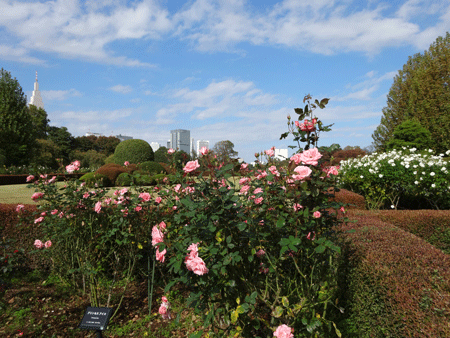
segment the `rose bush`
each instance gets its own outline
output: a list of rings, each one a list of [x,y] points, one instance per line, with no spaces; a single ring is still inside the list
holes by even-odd
[[[419,152],[414,148],[409,149],[405,148],[398,150],[394,150],[384,153],[373,153],[360,158],[350,159],[346,161],[341,161],[339,180],[340,186],[365,196],[368,209],[393,208],[405,208],[410,209],[425,208],[448,209],[450,205],[450,181],[449,162],[444,159],[444,153],[437,156],[433,155],[433,150]],[[450,155],[450,149],[445,155]]]

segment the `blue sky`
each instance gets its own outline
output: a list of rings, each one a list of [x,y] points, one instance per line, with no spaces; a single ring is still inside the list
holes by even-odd
[[[286,116],[293,113],[294,108],[303,106],[302,99],[308,92],[316,99],[327,97],[331,99],[326,109],[315,112],[326,124],[335,123],[331,132],[322,135],[318,145],[339,144],[366,147],[372,143],[371,135],[380,122],[387,94],[395,76],[410,56],[428,49],[435,39],[450,30],[450,2],[446,0],[365,1],[301,0],[268,1],[258,0],[194,0],[188,1],[160,0],[89,0],[85,1],[67,0],[40,1],[0,0],[0,65],[17,78],[29,100],[31,96],[36,70],[45,107],[52,125],[67,127],[73,136],[80,136],[89,131],[106,135],[126,135],[165,145],[172,129],[189,129],[194,140],[209,139],[211,147],[220,140],[231,140],[240,156],[249,162],[254,160],[254,153],[271,147],[286,148],[292,140],[279,140],[280,134],[286,131]]]

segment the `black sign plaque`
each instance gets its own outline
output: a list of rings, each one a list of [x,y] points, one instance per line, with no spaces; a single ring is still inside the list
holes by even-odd
[[[112,314],[113,308],[99,307],[87,307],[85,313],[79,326],[80,329],[97,330],[101,331],[106,330],[109,320]]]

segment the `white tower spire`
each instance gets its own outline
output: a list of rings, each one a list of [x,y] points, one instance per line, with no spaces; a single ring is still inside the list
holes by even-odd
[[[39,89],[39,87],[37,75],[37,70],[36,72],[36,79],[34,85],[34,90],[29,104],[31,105],[35,105],[38,109],[40,108],[44,109],[44,105],[42,99]]]

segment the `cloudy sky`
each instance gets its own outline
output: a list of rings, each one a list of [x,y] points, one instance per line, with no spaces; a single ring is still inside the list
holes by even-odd
[[[102,133],[107,136],[121,134],[165,145],[172,129],[190,129],[192,138],[209,140],[211,147],[220,140],[232,140],[240,157],[252,162],[254,153],[275,146],[283,149],[292,144],[292,139],[280,141],[278,136],[286,130],[286,116],[302,105],[304,95],[310,93],[315,99],[331,98],[326,110],[316,111],[316,115],[327,124],[335,123],[331,132],[322,135],[318,145],[339,144],[366,147],[372,143],[371,135],[380,122],[381,112],[394,77],[410,56],[428,49],[435,39],[450,30],[450,2],[446,0],[388,0],[384,1],[322,0],[189,0],[88,0],[84,1],[70,0],[0,0],[0,65],[17,78],[29,100],[31,96],[36,70],[46,110],[53,126],[66,126],[72,135],[80,136],[88,132]]]

